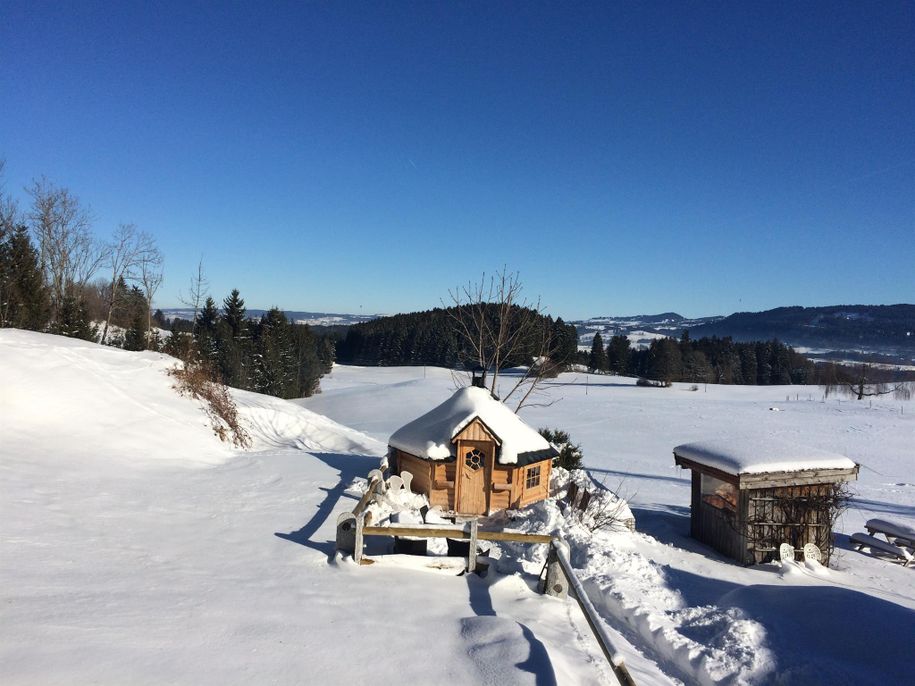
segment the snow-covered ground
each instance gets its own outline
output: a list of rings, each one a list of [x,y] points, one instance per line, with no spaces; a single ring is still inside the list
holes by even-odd
[[[580,615],[571,614],[569,604],[535,594],[528,577],[492,574],[487,578],[402,569],[389,563],[363,568],[333,559],[335,513],[352,508],[358,495],[347,487],[377,465],[385,445],[290,402],[246,392],[234,393],[256,445],[248,452],[230,449],[216,439],[196,401],[177,396],[165,371],[175,360],[156,353],[134,353],[70,339],[22,331],[0,331],[0,684],[172,684],[433,683],[602,683],[608,673]]]
[[[293,403],[241,391],[233,393],[256,444],[251,451],[231,450],[214,437],[196,401],[177,396],[165,371],[174,361],[160,354],[134,353],[31,332],[1,330],[0,346],[0,684],[267,683],[614,683],[574,603],[541,596],[531,589],[542,562],[543,548],[503,549],[498,568],[482,579],[385,560],[365,568],[333,557],[334,518],[359,496],[349,485],[375,467],[391,432],[445,399],[453,390],[451,374],[443,369],[335,367],[316,397]],[[910,643],[915,631],[914,570],[849,549],[847,537],[873,515],[915,526],[915,402],[822,400],[817,389],[781,387],[636,388],[629,379],[567,373],[550,384],[551,406],[522,411],[530,424],[566,429],[583,448],[592,477],[630,497],[638,532],[590,532],[565,520],[549,501],[516,517],[511,526],[534,531],[562,528],[572,545],[572,558],[639,683],[903,683],[910,677]],[[742,569],[688,538],[689,477],[673,467],[672,447],[684,442],[769,434],[847,455],[862,464],[857,501],[840,522],[839,550],[832,570],[771,564]]]
[[[573,545],[573,563],[580,567],[607,622],[632,642],[623,648],[646,654],[670,677],[690,683],[885,683],[906,681],[911,673],[904,660],[915,632],[915,570],[850,549],[847,537],[873,516],[915,525],[915,402],[825,400],[819,388],[706,386],[691,392],[687,383],[668,389],[636,387],[633,379],[603,376],[564,374],[548,385],[547,406],[522,410],[522,416],[535,426],[562,428],[581,444],[592,478],[629,497],[637,522],[637,535],[592,536]],[[839,522],[838,549],[829,570],[772,564],[743,569],[688,537],[689,474],[673,466],[673,446],[703,440],[750,441],[770,437],[847,455],[861,464],[860,479],[852,485],[858,497]],[[414,368],[363,368],[338,366],[322,383],[323,393],[299,403],[361,430],[383,442],[393,429],[445,398],[453,389],[451,374],[445,370]],[[527,518],[541,518],[540,529],[556,525],[556,516],[542,508]]]

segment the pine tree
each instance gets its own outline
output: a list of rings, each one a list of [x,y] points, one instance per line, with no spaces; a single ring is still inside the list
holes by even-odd
[[[37,252],[32,244],[25,226],[19,225],[9,231],[0,244],[0,325],[33,330],[43,330],[47,324],[50,310],[49,292],[44,282]]]
[[[628,337],[621,335],[613,335],[607,346],[608,368],[617,375],[624,375],[629,371],[630,343]]]
[[[256,331],[254,363],[254,389],[258,392],[285,398],[295,397],[297,375],[295,365],[295,356],[288,323],[283,312],[274,307],[263,315]]]
[[[248,361],[251,355],[251,347],[250,334],[244,300],[240,296],[238,289],[233,289],[230,295],[224,299],[222,319],[219,329],[221,355],[219,359],[219,366],[226,384],[237,387],[246,388],[248,384]]]
[[[605,371],[607,367],[607,360],[602,339],[599,333],[595,333],[589,357],[588,367],[592,371]]]
[[[217,364],[220,351],[219,346],[218,323],[219,315],[213,297],[207,297],[204,306],[200,311],[196,320],[194,330],[194,338],[198,356],[213,365]]]
[[[124,338],[124,349],[132,351],[141,351],[146,348],[145,331],[145,322],[141,311],[137,310],[134,315],[134,319],[130,327],[126,330]]]
[[[85,303],[75,294],[69,293],[64,296],[59,308],[57,320],[51,325],[51,333],[84,340],[95,341],[98,334],[96,327],[92,326]]]

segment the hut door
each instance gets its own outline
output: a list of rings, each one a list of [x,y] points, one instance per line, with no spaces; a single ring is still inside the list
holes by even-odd
[[[462,514],[485,514],[487,509],[485,485],[486,481],[486,475],[491,467],[490,462],[494,453],[488,444],[475,442],[471,443],[460,441],[461,449],[459,457],[457,471],[459,483],[457,487],[457,493],[458,501],[456,511]]]

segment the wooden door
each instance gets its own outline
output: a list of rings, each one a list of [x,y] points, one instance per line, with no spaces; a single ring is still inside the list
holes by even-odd
[[[487,510],[486,483],[493,456],[492,445],[486,442],[470,441],[459,441],[459,450],[456,468],[457,486],[457,500],[456,511],[461,514],[486,514]]]

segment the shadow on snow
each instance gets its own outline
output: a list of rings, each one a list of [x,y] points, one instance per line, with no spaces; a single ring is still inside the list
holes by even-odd
[[[333,513],[340,499],[344,497],[356,500],[353,496],[348,495],[344,492],[356,477],[366,477],[369,471],[378,467],[379,457],[316,452],[308,453],[338,471],[338,482],[332,487],[319,489],[325,492],[325,496],[311,517],[300,529],[287,533],[274,533],[277,537],[297,543],[313,549],[326,555],[332,560],[335,550],[335,540],[316,541],[312,538]]]

